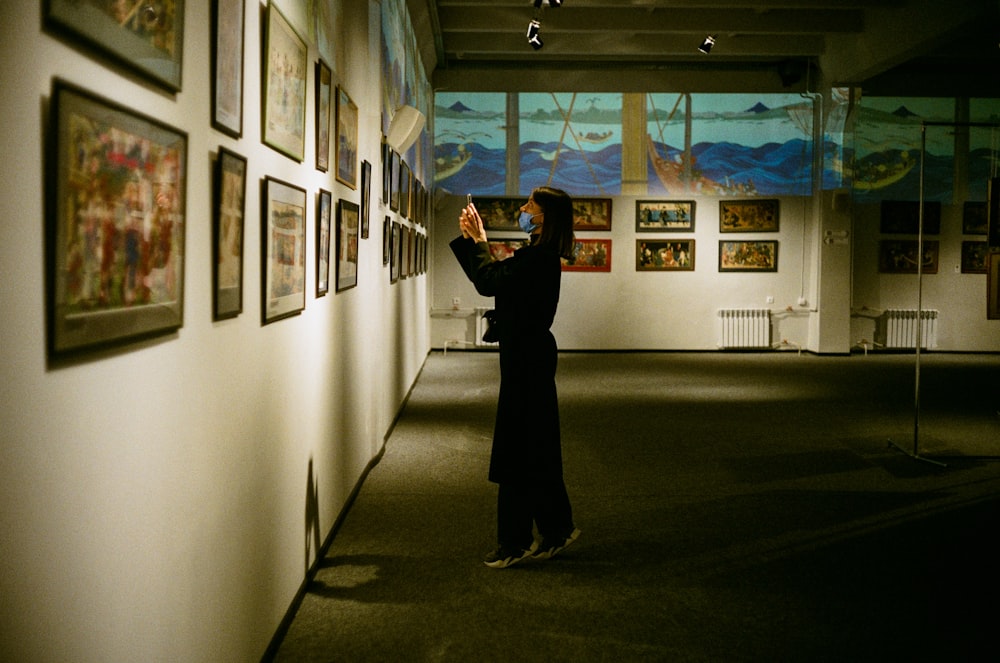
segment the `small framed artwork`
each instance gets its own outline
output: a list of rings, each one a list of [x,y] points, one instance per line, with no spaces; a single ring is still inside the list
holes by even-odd
[[[243,108],[245,5],[244,0],[218,0],[212,3],[212,32],[213,36],[212,49],[212,126],[226,134],[238,138],[242,136],[243,122]]]
[[[410,208],[412,176],[410,168],[405,161],[401,161],[400,165],[399,184],[399,213],[404,218],[410,218],[411,212]]]
[[[486,231],[520,231],[518,220],[520,209],[526,199],[522,197],[486,197],[478,198],[474,197],[473,202],[483,221]]]
[[[299,162],[304,160],[306,109],[307,46],[274,3],[269,3],[267,9],[267,25],[264,54],[265,60],[265,71],[263,96],[262,141],[277,151]]]
[[[263,181],[263,212],[261,225],[262,293],[262,325],[299,314],[305,307],[306,221],[306,191],[299,187],[268,176]]]
[[[987,289],[987,319],[1000,319],[1000,253],[992,252],[988,254],[987,265],[987,276],[988,280]]]
[[[360,235],[361,239],[368,239],[370,232],[369,220],[370,206],[371,170],[371,163],[366,160],[362,161],[361,176],[360,224]]]
[[[961,247],[961,273],[968,273],[983,274],[987,273],[987,258],[989,253],[987,241],[963,241]]]
[[[355,287],[357,283],[358,271],[359,205],[341,198],[338,202],[336,221],[336,291],[340,292]]]
[[[401,161],[400,156],[396,151],[390,149],[389,170],[388,179],[389,177],[389,202],[390,210],[394,212],[399,212],[399,187],[400,165]]]
[[[1000,178],[995,177],[990,179],[988,183],[987,238],[988,247],[992,250],[996,250],[1000,249]]]
[[[184,132],[57,79],[51,97],[53,141],[46,165],[47,265],[49,352],[53,356],[175,331],[183,325],[187,164],[188,137]]]
[[[920,227],[920,205],[918,201],[882,200],[880,207],[880,232],[886,234],[918,234]],[[923,225],[925,234],[936,235],[940,234],[941,220],[941,205],[939,201],[925,201]]]
[[[507,239],[503,240],[488,240],[489,250],[494,259],[499,261],[504,260],[512,256],[519,249],[528,246],[529,241],[520,239]]]
[[[399,281],[401,270],[402,236],[402,229],[401,224],[397,221],[392,221],[391,238],[390,265],[390,283],[395,283]]]
[[[574,216],[574,230],[583,231],[610,231],[612,219],[612,198],[573,198]]]
[[[720,201],[720,232],[724,233],[745,232],[777,232],[779,228],[780,207],[778,199],[748,199],[744,200]]]
[[[168,90],[174,92],[181,90],[182,56],[185,19],[184,14],[185,0],[173,0],[169,2],[81,2],[77,0],[48,0],[43,2],[45,23],[53,29],[70,35]]]
[[[735,241],[727,240],[719,240],[719,257],[718,272],[778,272],[778,241],[774,240],[739,240]]]
[[[963,207],[963,226],[962,233],[968,235],[986,235],[988,230],[988,211],[987,202],[983,201],[965,201]]]
[[[385,135],[383,136],[381,146],[382,189],[381,199],[381,203],[385,205],[389,204],[392,179],[391,175],[392,161],[392,150],[386,141]]]
[[[315,100],[315,116],[316,128],[315,135],[316,148],[315,168],[323,173],[329,170],[331,117],[333,103],[332,94],[332,72],[329,66],[322,60],[318,60],[316,64],[315,85],[316,89]]]
[[[695,201],[655,200],[637,200],[636,205],[636,232],[693,232],[695,227]]]
[[[879,272],[889,274],[916,274],[918,270],[918,255],[920,255],[918,240],[879,240]],[[935,241],[924,241],[923,256],[920,269],[924,274],[936,274],[938,270],[939,243]]]
[[[562,271],[611,272],[612,240],[608,239],[577,239],[575,243],[574,252],[572,259],[562,259]]]
[[[338,86],[336,100],[336,168],[336,180],[353,189],[357,189],[358,151],[358,109],[347,93],[342,87]]]
[[[317,229],[316,247],[317,251],[316,262],[316,296],[321,297],[328,293],[329,289],[330,259],[330,243],[332,224],[332,193],[322,188],[318,191],[317,202],[317,213],[316,217]]]
[[[213,262],[213,320],[219,320],[238,316],[243,310],[243,252],[245,220],[245,202],[247,171],[247,158],[220,146],[216,164],[214,187],[213,251],[215,258]]]
[[[695,239],[678,240],[674,239],[644,239],[636,241],[636,271],[693,271],[695,267]]]
[[[383,239],[383,245],[382,262],[383,266],[389,265],[391,257],[392,237],[392,221],[390,216],[386,215],[383,221],[382,235]]]

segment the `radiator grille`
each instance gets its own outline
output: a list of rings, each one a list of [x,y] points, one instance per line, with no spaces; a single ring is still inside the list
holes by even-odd
[[[937,347],[937,336],[938,310],[923,310],[918,313],[917,309],[887,309],[879,319],[876,338],[885,348],[916,349],[919,334],[922,349]]]
[[[769,309],[719,309],[718,314],[720,322],[719,341],[718,346],[722,349],[758,349],[771,347],[771,313]]]

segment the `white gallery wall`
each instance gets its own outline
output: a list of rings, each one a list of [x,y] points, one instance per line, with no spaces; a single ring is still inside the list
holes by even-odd
[[[40,2],[4,2],[0,10],[6,33],[0,44],[0,145],[5,161],[0,210],[5,241],[0,242],[0,353],[3,370],[0,400],[0,661],[243,661],[260,659],[315,559],[315,538],[325,539],[367,466],[374,460],[430,348],[425,275],[391,284],[382,260],[382,208],[377,185],[372,188],[371,237],[360,242],[357,288],[315,297],[315,195],[320,187],[357,204],[360,194],[315,168],[313,72],[308,75],[306,155],[300,164],[260,143],[261,39],[266,3],[246,2],[243,137],[236,140],[210,128],[210,3],[186,2],[182,92],[169,94],[82,47],[44,31]],[[57,77],[186,132],[188,143],[183,327],[178,332],[50,365],[46,357],[44,146],[49,134],[48,100]],[[266,175],[290,182],[308,191],[306,306],[300,316],[261,325],[260,182]],[[222,145],[248,158],[243,313],[235,319],[212,322],[212,177],[214,157]],[[375,182],[380,181],[380,125],[379,6],[362,0],[338,1],[334,84],[343,85],[359,108],[359,157],[372,163]],[[293,21],[302,18],[306,2],[289,0],[279,3]],[[319,56],[309,43],[310,66]]]

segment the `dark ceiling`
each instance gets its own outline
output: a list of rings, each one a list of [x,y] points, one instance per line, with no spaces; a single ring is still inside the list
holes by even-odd
[[[823,85],[860,87],[868,94],[936,96],[1000,96],[1000,1],[989,0],[564,0],[561,7],[535,6],[534,0],[407,0],[424,63],[435,89],[559,90],[681,88],[691,91],[750,89],[815,89]],[[542,48],[535,50],[527,41],[530,20],[539,19]],[[696,49],[708,34],[716,36],[715,46],[707,56]]]

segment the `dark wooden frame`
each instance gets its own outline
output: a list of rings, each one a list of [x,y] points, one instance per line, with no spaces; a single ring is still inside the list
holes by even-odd
[[[261,271],[262,325],[297,315],[306,308],[306,258],[307,194],[305,189],[272,177],[268,176],[262,181],[261,250]]]
[[[778,240],[719,240],[718,265],[718,272],[778,272],[779,244]],[[733,256],[729,250],[730,245],[736,251],[744,250],[741,257],[737,255]],[[737,258],[736,262],[730,261],[730,256]],[[765,262],[760,262],[761,258]]]
[[[212,52],[211,123],[214,128],[235,138],[242,137],[243,130],[245,24],[245,0],[212,0]]]
[[[696,202],[689,200],[636,200],[635,232],[649,233],[654,232],[693,232],[695,228],[695,218]],[[664,212],[667,216],[666,220],[659,218]]]
[[[695,271],[695,239],[664,239],[644,238],[636,240],[636,271]],[[686,257],[679,261],[675,258],[660,260],[657,256],[666,255],[676,256],[681,250]]]
[[[213,258],[212,265],[213,287],[213,321],[236,317],[243,311],[243,298],[247,168],[247,158],[220,145],[217,158],[213,186],[214,197],[212,234],[213,240]],[[235,285],[230,282],[230,271],[235,271],[237,276]],[[233,269],[230,261],[235,261],[239,265]]]

